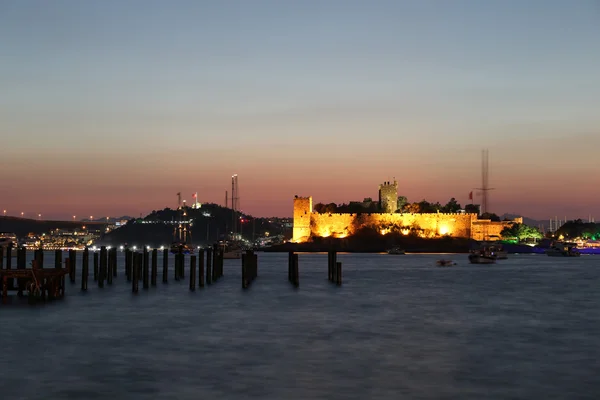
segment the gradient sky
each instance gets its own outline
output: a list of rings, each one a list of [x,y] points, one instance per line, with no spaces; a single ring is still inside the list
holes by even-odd
[[[600,177],[597,171],[600,142],[600,1],[538,1],[264,0],[174,1],[6,0],[0,1],[0,208],[13,215],[42,213],[44,218],[97,215],[136,215],[176,204],[179,190],[189,202],[197,190],[201,201],[223,203],[233,173],[238,173],[242,210],[258,216],[291,216],[293,195],[312,195],[315,202],[343,202],[377,196],[378,183],[397,177],[401,193],[411,200],[446,201],[453,196],[464,204],[470,191],[480,185],[481,148],[490,149],[491,211],[520,213],[534,218],[599,216]]]

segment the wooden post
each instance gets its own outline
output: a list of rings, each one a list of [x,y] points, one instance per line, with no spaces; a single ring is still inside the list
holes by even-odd
[[[194,255],[193,254],[190,258],[190,274],[189,287],[190,291],[195,291],[196,287],[196,258],[198,258]]]
[[[113,262],[112,263],[112,267],[113,277],[117,277],[117,271],[118,263],[117,259],[118,259],[117,249],[116,247],[112,249],[112,258]]]
[[[131,280],[131,250],[129,249],[125,249],[125,268],[126,278],[129,283]]]
[[[339,286],[341,286],[342,282],[342,263],[340,262],[336,262],[336,284]]]
[[[180,279],[185,279],[185,254],[183,253],[183,249],[181,246],[180,251],[180,268],[179,275]]]
[[[76,282],[76,254],[74,249],[70,249],[68,253],[69,261],[69,276],[71,284]]]
[[[3,268],[4,262],[4,247],[0,247],[0,270],[4,269]]]
[[[175,281],[179,281],[180,275],[180,257],[181,253],[179,252],[175,254],[174,274],[174,277]]]
[[[135,252],[136,253],[132,253],[132,293],[137,294],[139,290],[139,278],[138,278],[140,270],[141,261],[141,256],[139,253]]]
[[[55,269],[58,269],[62,267],[62,250],[58,249],[56,250],[55,251]]]
[[[288,280],[291,284],[293,281],[293,266],[294,252],[291,252],[291,250],[288,254]]]
[[[245,289],[249,286],[248,278],[247,265],[248,261],[247,256],[244,252],[241,256],[241,263],[242,271],[241,269],[242,281],[242,288]]]
[[[89,251],[87,247],[86,246],[83,253],[82,264],[81,291],[87,291],[88,284],[89,266]]]
[[[12,259],[12,252],[13,244],[12,242],[7,246],[6,257],[6,269],[9,270],[11,269]]]
[[[158,252],[157,248],[152,250],[151,267],[151,286],[156,286],[157,282],[157,267],[158,269],[157,262],[157,256]]]
[[[219,253],[219,249],[217,244],[213,244],[213,254],[212,275],[212,281],[215,282],[218,280],[218,267],[219,261],[218,263]]]
[[[113,254],[115,254],[116,249],[112,248],[111,249],[107,249],[107,265],[105,279],[106,277],[107,284],[112,285],[113,281],[114,272],[113,272],[116,268],[115,261],[117,261],[113,258]]]
[[[198,252],[198,276],[199,280],[198,283],[198,287],[203,288],[205,284],[204,268],[204,249],[200,249]]]
[[[206,283],[207,285],[211,285],[212,281],[212,274],[211,270],[212,266],[212,250],[209,246],[209,248],[207,248],[206,257]]]
[[[98,278],[98,286],[99,288],[103,288],[107,273],[107,251],[105,246],[101,246],[100,255],[99,275]]]
[[[149,287],[149,253],[147,248],[144,248],[143,253],[143,270],[142,274],[143,278],[143,289],[148,289]]]
[[[293,257],[293,283],[295,287],[299,287],[299,261],[298,254],[294,254]]]
[[[99,256],[97,252],[94,252],[93,255],[93,277],[94,281],[98,281],[99,275]]]
[[[164,249],[163,252],[163,271],[162,282],[164,283],[168,283],[168,257],[169,251],[168,249]]]

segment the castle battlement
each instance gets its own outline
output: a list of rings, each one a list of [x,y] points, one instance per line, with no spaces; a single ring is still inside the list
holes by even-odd
[[[375,229],[383,235],[393,232],[400,233],[404,235],[413,234],[426,238],[431,238],[447,236],[461,238],[470,238],[476,240],[485,240],[499,238],[501,230],[514,223],[522,223],[522,219],[518,218],[513,221],[494,222],[487,220],[478,220],[478,215],[473,213],[395,213],[391,212],[379,213],[323,213],[313,212],[313,202],[312,197],[296,197],[294,199],[294,211],[293,242],[306,242],[312,237],[332,237],[343,238],[352,235],[361,229],[366,228]]]

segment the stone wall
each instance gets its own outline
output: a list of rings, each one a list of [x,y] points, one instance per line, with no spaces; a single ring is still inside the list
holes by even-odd
[[[477,214],[455,213],[435,213],[421,214],[405,213],[363,213],[359,214],[343,213],[317,213],[312,211],[312,197],[295,197],[294,202],[294,215],[293,242],[306,242],[312,236],[344,238],[352,235],[361,229],[366,228],[376,229],[382,235],[392,232],[397,232],[405,235],[414,234],[426,238],[433,238],[447,236],[462,238],[471,238],[477,240],[497,240],[502,229],[515,222],[522,223],[522,217],[513,221],[493,222],[489,220],[477,220]]]
[[[499,222],[488,220],[474,220],[472,223],[472,239],[479,241],[493,241],[501,239],[501,233],[503,229],[510,226],[515,223],[523,224],[523,218],[519,217],[511,221],[499,221]]]

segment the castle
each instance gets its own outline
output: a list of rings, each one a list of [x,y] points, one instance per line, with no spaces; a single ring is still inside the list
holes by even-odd
[[[314,212],[312,197],[294,197],[293,232],[292,241],[298,243],[309,241],[311,237],[330,237],[343,238],[351,235],[363,228],[373,228],[383,235],[392,232],[398,232],[404,235],[414,234],[424,238],[433,238],[447,236],[459,238],[468,238],[480,241],[485,240],[498,240],[503,229],[515,223],[523,223],[522,217],[513,220],[497,222],[486,219],[478,219],[478,214],[471,213],[397,213],[397,183],[394,179],[394,183],[386,182],[379,186],[379,202],[382,213],[322,213]]]

